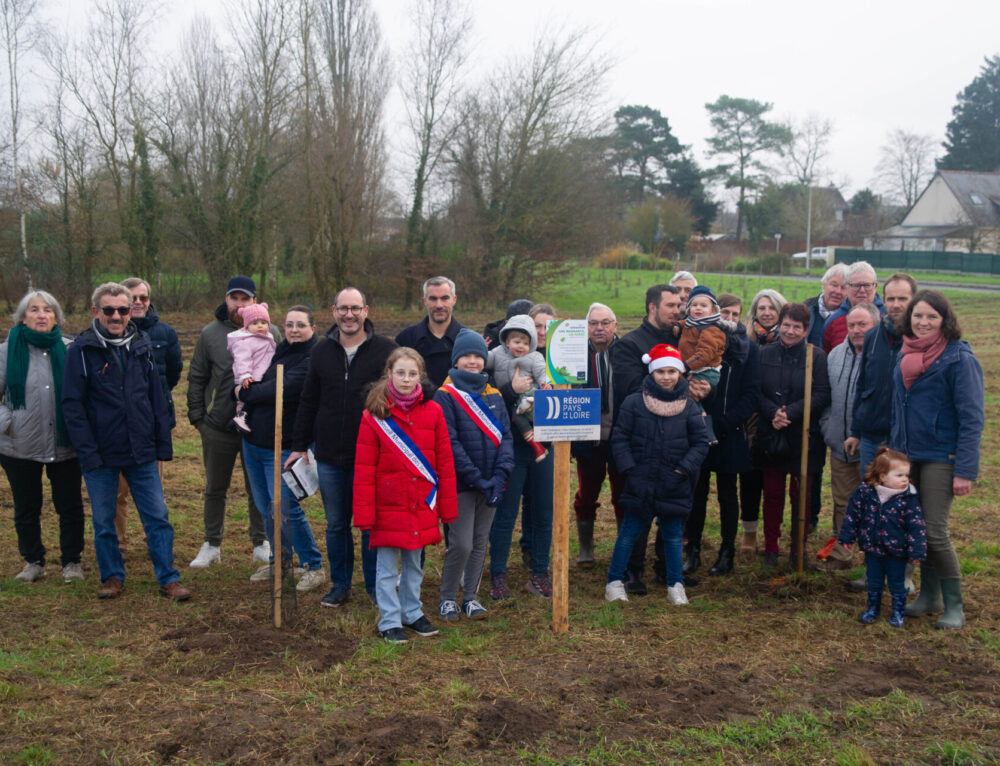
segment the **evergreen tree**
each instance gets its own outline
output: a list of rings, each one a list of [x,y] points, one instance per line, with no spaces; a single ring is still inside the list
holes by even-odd
[[[948,123],[944,145],[946,153],[938,163],[939,170],[1000,171],[1000,54],[987,59],[978,76],[957,96],[958,102],[953,108],[953,119]]]

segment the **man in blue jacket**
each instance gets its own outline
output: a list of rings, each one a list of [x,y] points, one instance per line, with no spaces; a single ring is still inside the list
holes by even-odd
[[[149,336],[139,330],[130,319],[132,298],[130,291],[118,283],[104,283],[94,291],[92,298],[93,326],[79,335],[67,351],[62,392],[62,405],[70,440],[76,451],[91,502],[96,554],[101,576],[100,599],[117,598],[122,592],[126,575],[114,524],[119,475],[127,481],[147,535],[149,552],[162,595],[176,601],[186,601],[192,594],[179,583],[180,576],[173,564],[173,533],[157,468],[157,460],[172,460],[169,412],[156,368]]]

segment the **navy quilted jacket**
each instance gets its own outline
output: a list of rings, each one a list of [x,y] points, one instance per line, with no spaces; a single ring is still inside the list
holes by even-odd
[[[876,488],[867,484],[863,484],[851,495],[838,539],[843,544],[851,544],[857,538],[861,549],[867,553],[883,556],[905,557],[910,560],[923,560],[927,553],[925,523],[916,488],[911,485],[908,491],[893,496],[885,503],[880,502]]]

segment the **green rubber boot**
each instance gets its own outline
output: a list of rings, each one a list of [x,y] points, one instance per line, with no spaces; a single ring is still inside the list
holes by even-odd
[[[963,609],[963,601],[960,578],[950,578],[940,580],[941,592],[943,596],[945,610],[942,616],[935,624],[936,629],[959,629],[965,626],[966,621]]]
[[[577,523],[579,547],[579,552],[577,564],[581,566],[590,566],[594,564],[594,546],[593,542],[594,526],[595,522],[591,520],[577,519]]]
[[[945,608],[942,599],[941,583],[934,568],[928,564],[921,564],[920,592],[918,598],[906,606],[905,612],[907,616],[913,617],[939,613]]]

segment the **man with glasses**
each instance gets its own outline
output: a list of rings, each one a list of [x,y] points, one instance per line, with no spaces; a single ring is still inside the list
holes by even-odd
[[[453,316],[453,309],[457,300],[455,284],[451,279],[443,276],[429,278],[423,285],[423,301],[428,313],[427,317],[415,324],[405,328],[395,337],[396,345],[412,348],[420,353],[424,359],[428,377],[437,388],[442,385],[451,367],[451,356],[455,340],[462,326]]]
[[[242,455],[242,436],[232,423],[236,413],[234,392],[233,359],[227,345],[227,334],[242,327],[242,319],[238,312],[240,308],[256,302],[256,285],[250,277],[236,276],[229,280],[224,301],[216,310],[214,320],[203,328],[197,342],[189,368],[187,399],[189,421],[200,432],[206,478],[204,497],[204,542],[196,557],[188,564],[192,568],[205,568],[220,561],[227,495],[237,457]],[[267,564],[270,560],[270,548],[261,516],[254,503],[248,479],[240,459],[248,500],[249,533],[253,547],[252,562]],[[276,341],[280,341],[279,329],[272,324],[270,330]]]
[[[148,335],[152,344],[152,352],[160,382],[166,399],[171,431],[176,424],[174,404],[171,391],[179,381],[183,366],[180,346],[177,334],[169,324],[161,321],[151,301],[151,291],[148,282],[138,277],[130,277],[120,283],[129,290],[132,296],[131,319],[138,329]],[[126,521],[127,503],[129,495],[128,485],[123,476],[119,482],[115,524],[122,553],[127,552]],[[158,464],[161,484],[163,480],[163,462]]]
[[[606,474],[610,483],[612,504],[617,524],[621,523],[623,509],[619,509],[618,500],[624,485],[624,478],[609,459],[609,442],[613,421],[614,394],[612,384],[611,348],[617,340],[617,319],[610,307],[600,303],[592,303],[587,312],[588,342],[588,369],[587,380],[583,387],[599,389],[601,398],[601,423],[600,440],[596,442],[573,441],[571,451],[576,460],[579,487],[574,499],[574,509],[577,523],[579,546],[578,565],[590,565],[594,563],[593,536],[599,497]]]
[[[877,292],[878,284],[874,268],[866,261],[857,261],[849,266],[847,278],[847,297],[836,311],[830,314],[825,323],[823,334],[823,349],[827,355],[847,337],[847,327],[846,318],[851,307],[866,303],[874,304],[879,310],[881,314],[885,315],[885,307]]]
[[[155,367],[150,338],[130,320],[132,296],[128,289],[118,283],[104,283],[92,293],[92,326],[78,336],[66,354],[62,392],[62,408],[70,440],[77,454],[91,503],[96,555],[101,577],[100,599],[118,598],[126,582],[124,565],[114,524],[119,479],[122,475],[129,486],[148,537],[148,550],[163,597],[184,602],[192,594],[179,583],[180,577],[173,565],[173,533],[156,464],[172,458],[169,417],[165,397]]]
[[[334,327],[313,348],[295,420],[292,441],[292,451],[286,461],[286,468],[300,458],[307,457],[307,450],[312,446],[316,460],[320,490],[327,522],[326,540],[332,586],[320,603],[326,607],[339,607],[350,598],[353,578],[354,548],[352,525],[353,478],[356,444],[368,388],[382,376],[388,357],[397,346],[391,339],[377,334],[368,316],[369,308],[360,290],[348,286],[337,294],[333,307]],[[374,602],[376,556],[369,546],[369,532],[363,531],[361,537],[362,566],[366,591]]]

